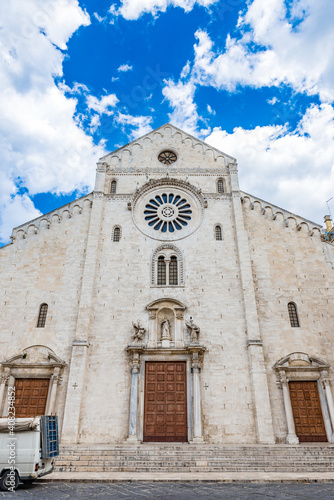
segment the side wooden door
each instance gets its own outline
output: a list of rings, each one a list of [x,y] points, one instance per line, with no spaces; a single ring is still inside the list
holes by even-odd
[[[25,378],[27,379],[15,379],[15,417],[33,417],[45,414],[45,411],[50,379]]]
[[[144,422],[144,435],[143,440],[147,442],[182,442],[187,441],[187,405],[186,362],[146,362],[145,389]]]
[[[300,382],[289,382],[290,394],[296,432],[300,442],[327,442],[327,437],[320,402],[317,383],[316,381],[305,381]]]

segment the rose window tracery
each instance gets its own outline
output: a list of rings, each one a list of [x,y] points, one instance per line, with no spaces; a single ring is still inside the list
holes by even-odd
[[[169,150],[165,150],[158,155],[158,160],[162,163],[168,165],[172,164],[173,163],[177,160],[177,156],[174,152]]]
[[[151,198],[147,204],[146,202],[144,213],[147,224],[152,227],[155,231],[159,231],[163,233],[167,232],[171,233],[182,230],[191,221],[192,215],[192,210],[191,205],[188,200],[184,197],[174,193],[161,193],[163,194],[158,194]]]

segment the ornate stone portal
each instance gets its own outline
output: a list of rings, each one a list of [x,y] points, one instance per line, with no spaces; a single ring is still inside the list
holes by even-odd
[[[186,363],[187,395],[187,411],[188,441],[192,443],[203,442],[200,381],[203,356],[206,348],[199,344],[198,337],[200,329],[191,321],[185,323],[184,319],[185,305],[173,299],[160,299],[146,306],[149,316],[148,335],[146,341],[139,344],[134,336],[134,342],[126,348],[130,360],[131,382],[129,426],[128,442],[139,442],[143,441],[144,415],[145,379],[146,363],[151,361],[160,362],[173,362],[182,361]],[[185,325],[190,333],[189,337],[185,335]],[[136,329],[138,328],[139,322],[137,322]]]
[[[319,395],[321,406],[328,442],[334,442],[334,404],[330,385],[329,372],[330,366],[322,360],[318,358],[309,356],[308,354],[300,352],[294,352],[279,360],[273,367],[277,374],[278,383],[282,390],[284,407],[287,427],[287,433],[286,440],[287,444],[298,444],[299,440],[296,433],[295,425],[290,395],[289,382],[313,381],[317,381]]]
[[[57,356],[52,349],[42,345],[33,345],[25,349],[21,352],[2,362],[1,364],[3,371],[0,380],[0,414],[7,415],[5,392],[8,385],[14,386],[16,378],[41,378],[50,379],[49,387],[45,411],[46,415],[56,414],[56,400],[58,387],[61,383],[61,377],[66,363]]]

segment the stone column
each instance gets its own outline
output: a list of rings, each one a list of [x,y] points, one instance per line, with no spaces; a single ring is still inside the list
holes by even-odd
[[[127,441],[130,442],[138,442],[137,431],[137,420],[138,398],[138,382],[140,367],[139,360],[139,354],[137,353],[133,355],[131,365],[131,382],[130,403],[129,426],[129,435]]]
[[[254,414],[258,444],[273,444],[275,443],[269,393],[263,349],[263,342],[261,338],[258,317],[254,287],[250,251],[248,241],[248,235],[245,229],[241,203],[240,193],[238,184],[237,169],[235,164],[231,164],[230,169],[232,192],[232,200],[236,233],[237,248],[239,260],[240,276],[243,293],[243,299],[247,340],[248,355],[252,390],[254,405]]]
[[[59,367],[55,367],[53,373],[51,377],[51,388],[48,405],[46,412],[47,415],[53,415],[57,412],[55,411],[56,405],[57,388],[59,381],[59,375],[60,369]]]
[[[332,436],[333,438],[334,424],[334,405],[332,393],[331,388],[331,382],[329,378],[323,378],[322,380],[325,391],[327,403],[328,408],[332,427]]]
[[[4,372],[1,374],[0,379],[0,416],[4,415],[3,414],[4,403],[5,397],[5,393],[6,385],[9,379],[10,375],[10,369],[9,367],[5,367]]]
[[[166,286],[169,286],[169,269],[170,259],[165,259],[166,271]]]
[[[280,382],[281,382],[283,393],[284,406],[285,410],[287,424],[288,432],[286,439],[287,444],[298,444],[299,440],[296,434],[293,414],[290,395],[288,379],[287,381],[285,374],[282,373]]]
[[[202,427],[201,402],[200,381],[200,374],[201,366],[199,362],[198,353],[194,353],[192,363],[193,387],[193,434],[192,443],[198,443],[203,442]]]

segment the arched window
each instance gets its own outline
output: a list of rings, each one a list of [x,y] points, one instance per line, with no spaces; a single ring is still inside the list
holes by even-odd
[[[121,228],[119,226],[115,226],[113,230],[113,234],[112,238],[113,242],[119,242],[121,238]]]
[[[113,180],[111,183],[111,194],[115,194],[116,192],[116,188],[117,184],[116,180]]]
[[[158,259],[157,274],[157,284],[160,285],[166,285],[166,265],[164,256],[160,256]]]
[[[218,193],[224,193],[224,183],[223,179],[218,179],[217,186]]]
[[[215,239],[218,240],[222,240],[222,232],[221,227],[220,225],[216,225],[215,228]]]
[[[289,303],[288,304],[288,310],[290,321],[291,328],[292,327],[300,327],[296,304],[292,302],[291,302]]]
[[[169,285],[178,285],[178,271],[177,266],[178,266],[177,262],[177,258],[176,256],[172,256],[170,260],[169,267]]]
[[[39,310],[38,322],[37,320],[37,328],[44,328],[45,326],[48,308],[48,306],[46,303],[42,303]]]
[[[173,244],[163,244],[156,249],[152,255],[151,268],[151,286],[184,286],[183,255],[181,251]]]

